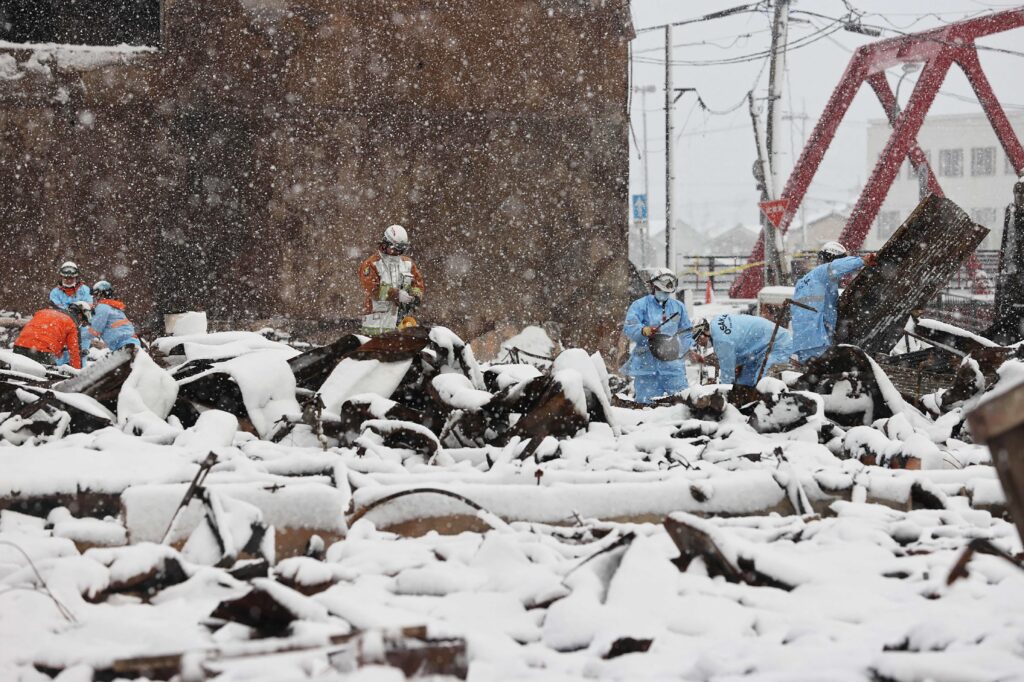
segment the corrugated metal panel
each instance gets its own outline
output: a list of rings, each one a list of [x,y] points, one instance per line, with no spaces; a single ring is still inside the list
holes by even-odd
[[[912,310],[925,307],[989,233],[988,229],[973,223],[964,211],[949,199],[932,195],[924,199],[879,252],[877,266],[863,269],[840,298],[835,342],[854,344],[870,352],[888,352],[897,341]]]

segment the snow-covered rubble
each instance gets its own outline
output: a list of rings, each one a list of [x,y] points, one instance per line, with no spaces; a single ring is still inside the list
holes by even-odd
[[[8,646],[0,657],[0,673],[8,680],[31,667],[58,670],[78,664],[108,671],[118,659],[187,652],[215,666],[224,680],[331,679],[330,641],[357,632],[424,626],[433,637],[462,638],[467,642],[470,679],[731,679],[1014,679],[1024,665],[1019,644],[1024,628],[1024,573],[996,557],[976,556],[967,578],[947,586],[946,577],[963,541],[982,536],[1012,553],[1021,549],[1011,525],[986,513],[945,510],[901,512],[876,505],[835,502],[830,517],[754,516],[705,520],[675,515],[709,535],[725,559],[784,587],[759,585],[753,578],[710,577],[709,555],[692,557],[681,572],[678,547],[662,525],[605,523],[572,528],[519,523],[488,531],[407,538],[380,531],[364,519],[351,528],[347,538],[329,547],[324,560],[298,558],[282,561],[263,578],[237,579],[226,570],[199,566],[173,550],[153,545],[35,555],[40,576],[4,561],[2,580],[31,588],[4,592],[0,624]],[[255,591],[286,614],[274,616],[279,631],[263,635],[259,649],[251,647],[269,620],[242,623],[208,620],[211,613],[234,619],[227,605]],[[140,573],[157,576],[171,559],[181,574],[152,580],[145,600],[123,591],[117,601],[101,596]],[[59,540],[37,527],[18,537],[41,545]],[[243,648],[262,662],[256,667],[230,653]],[[53,592],[53,598],[35,589],[41,577]],[[61,615],[54,598],[71,613],[72,625]],[[268,655],[288,649],[293,655]]]
[[[699,385],[646,409],[613,396],[603,358],[570,348],[545,364],[481,364],[452,332],[436,327],[369,339],[349,335],[326,347],[301,351],[258,334],[226,332],[168,337],[114,369],[79,374],[70,393],[53,390],[59,378],[0,353],[8,388],[0,402],[0,679],[38,679],[38,670],[67,677],[111,676],[115,667],[154,678],[241,680],[328,679],[358,670],[362,676],[427,659],[449,661],[438,672],[475,679],[1010,679],[1024,668],[1024,572],[991,555],[975,555],[964,578],[947,586],[946,577],[967,545],[982,538],[1009,554],[1021,552],[987,448],[970,441],[963,414],[1024,372],[1024,362],[1009,357],[997,372],[961,361],[978,389],[927,404],[901,392],[875,359],[847,350],[842,371],[813,381],[767,379],[746,392]]]

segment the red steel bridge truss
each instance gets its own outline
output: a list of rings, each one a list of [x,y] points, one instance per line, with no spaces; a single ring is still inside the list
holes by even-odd
[[[1024,26],[1024,7],[972,19],[923,32],[879,41],[857,49],[806,144],[780,197],[788,200],[788,207],[779,228],[783,233],[788,229],[842,120],[861,85],[866,81],[878,98],[892,126],[892,133],[838,240],[851,250],[860,249],[905,157],[918,173],[926,172],[929,191],[942,196],[943,191],[916,140],[918,132],[951,66],[956,63],[965,74],[1011,163],[1018,174],[1024,171],[1024,150],[981,67],[975,41],[982,37]],[[906,63],[923,63],[922,71],[906,107],[901,111],[886,76],[886,69]],[[729,295],[735,298],[754,298],[763,285],[763,267],[747,268],[733,285]],[[757,242],[749,259],[751,263],[762,261],[764,256],[763,235]],[[987,293],[979,277],[975,282],[976,293]],[[974,273],[979,268],[973,255],[967,267]]]

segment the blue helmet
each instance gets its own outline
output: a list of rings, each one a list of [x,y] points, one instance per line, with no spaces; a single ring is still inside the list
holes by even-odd
[[[113,288],[110,282],[106,280],[100,280],[95,283],[92,288],[92,294],[97,298],[112,298],[114,294]]]

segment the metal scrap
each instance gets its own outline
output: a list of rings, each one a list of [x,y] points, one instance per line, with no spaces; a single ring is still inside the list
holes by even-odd
[[[737,553],[737,560],[735,564],[729,559],[708,533],[686,522],[681,515],[672,515],[664,519],[664,525],[670,537],[681,553],[673,562],[681,571],[685,571],[695,559],[701,558],[710,577],[722,576],[729,582],[772,587],[791,591],[793,586],[758,569],[753,558],[743,556]]]
[[[57,391],[68,393],[81,393],[89,396],[110,407],[115,406],[122,386],[132,371],[133,363],[137,350],[136,346],[130,345],[110,353],[99,360],[89,364],[77,375],[53,384],[52,388]]]
[[[99,414],[85,410],[64,398],[64,394],[48,389],[13,380],[0,381],[0,411],[9,413],[0,423],[0,438],[19,445],[32,437],[51,439],[58,439],[69,433],[89,433],[111,425],[111,419],[103,414],[103,407],[98,408]]]
[[[206,360],[193,360],[180,365],[171,372],[178,384],[179,389],[174,414],[189,413],[198,418],[198,413],[193,409],[190,413],[178,404],[193,404],[206,409],[218,409],[232,414],[237,417],[243,430],[255,433],[240,388],[233,378],[228,373],[215,371],[209,372],[217,362]],[[194,425],[194,420],[189,423],[183,419],[183,426],[189,427]],[[206,375],[192,378],[207,371]]]
[[[91,602],[97,603],[105,601],[112,594],[126,594],[148,599],[157,593],[169,587],[185,582],[189,578],[176,555],[162,555],[146,568],[138,571],[122,580],[112,581],[103,591],[98,594],[87,596]]]
[[[359,638],[354,661],[342,651],[330,658],[332,667],[344,673],[368,665],[387,665],[399,669],[407,677],[441,675],[464,679],[468,677],[468,656],[466,640],[461,638],[430,638],[425,627],[420,626],[380,633],[383,647],[368,645],[366,632]]]
[[[341,360],[363,345],[363,339],[354,334],[348,334],[325,346],[312,348],[288,360],[289,365],[296,379],[296,386],[301,389],[315,390],[319,388]]]
[[[287,635],[291,629],[292,623],[301,619],[301,614],[296,613],[290,605],[284,603],[273,595],[262,582],[257,582],[251,590],[241,597],[220,602],[210,614],[210,618],[239,623],[253,628],[259,637],[275,637]]]
[[[871,352],[887,352],[897,343],[911,311],[924,308],[990,232],[971,221],[968,214],[947,198],[931,195],[924,199],[877,254],[877,265],[861,271],[840,298],[835,338],[837,343],[852,344]]]
[[[982,403],[966,416],[975,441],[986,444],[990,449],[993,462],[1005,495],[1009,512],[1020,536],[1024,541],[1024,386],[1020,386]]]
[[[529,444],[519,455],[519,459],[525,459],[533,455],[540,443],[548,436],[558,438],[571,436],[588,424],[588,417],[580,414],[575,405],[565,394],[562,385],[552,377],[544,377],[544,389],[537,398],[533,406],[506,433],[503,440],[507,442],[516,437],[524,440],[529,439]]]

